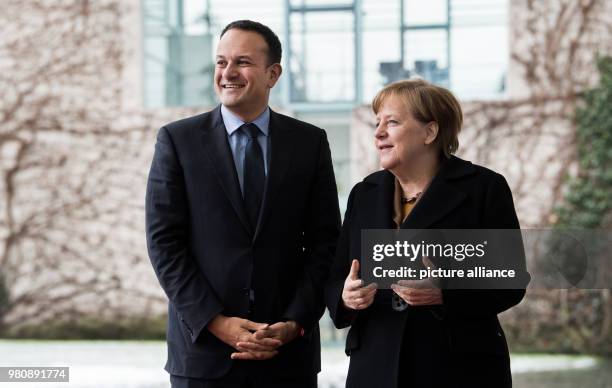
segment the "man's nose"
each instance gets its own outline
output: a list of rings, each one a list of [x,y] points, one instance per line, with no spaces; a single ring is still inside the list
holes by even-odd
[[[227,65],[223,71],[223,77],[227,79],[235,77],[238,74],[237,69],[238,69],[237,66],[230,62]]]

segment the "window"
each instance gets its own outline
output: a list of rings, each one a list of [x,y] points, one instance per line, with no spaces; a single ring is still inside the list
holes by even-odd
[[[144,58],[144,104],[148,107],[198,105],[208,105],[214,101],[212,47],[213,42],[209,27],[209,20],[205,3],[179,0],[142,0],[144,40],[143,44]]]

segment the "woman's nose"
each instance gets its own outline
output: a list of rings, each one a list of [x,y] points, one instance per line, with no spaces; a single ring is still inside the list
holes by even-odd
[[[386,131],[384,130],[384,126],[381,122],[375,129],[374,134],[375,138],[380,139],[385,137],[386,135]]]

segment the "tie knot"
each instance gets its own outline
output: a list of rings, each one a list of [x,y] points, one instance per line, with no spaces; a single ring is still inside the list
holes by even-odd
[[[246,123],[242,125],[242,127],[243,131],[252,139],[256,139],[259,134],[259,129],[256,124],[252,123]]]

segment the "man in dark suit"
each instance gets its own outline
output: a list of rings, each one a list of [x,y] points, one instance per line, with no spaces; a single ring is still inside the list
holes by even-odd
[[[209,112],[168,124],[160,129],[148,181],[146,201],[146,227],[149,255],[159,281],[169,300],[167,369],[174,387],[316,387],[320,361],[319,320],[324,311],[323,292],[339,231],[340,220],[336,187],[328,142],[324,130],[272,111],[268,106],[269,93],[281,74],[281,46],[277,37],[268,27],[252,21],[238,21],[229,24],[223,31],[218,45],[214,81],[221,105]]]

